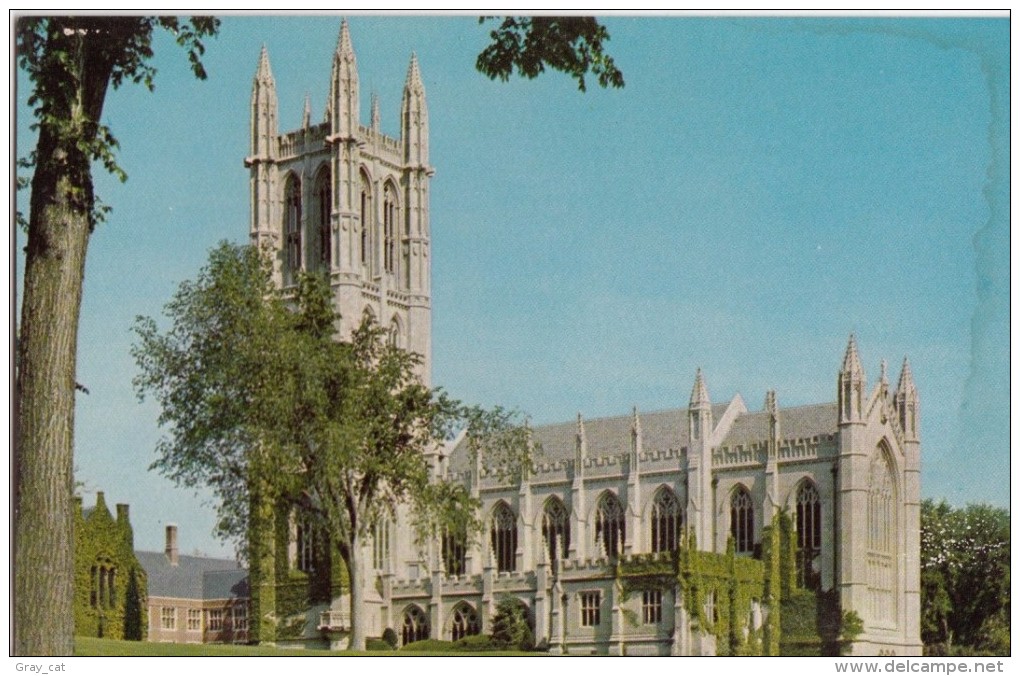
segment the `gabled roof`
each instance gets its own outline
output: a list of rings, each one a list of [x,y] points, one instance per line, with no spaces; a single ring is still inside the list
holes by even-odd
[[[837,403],[826,403],[778,409],[779,426],[781,439],[801,439],[837,433]],[[737,417],[730,429],[718,447],[732,447],[767,441],[769,434],[769,413],[765,411],[756,411],[743,414]]]
[[[137,551],[136,556],[147,574],[149,596],[192,599],[198,600],[205,599],[243,598],[249,597],[248,574],[235,560],[182,555],[178,557],[178,565],[172,566],[165,552],[153,552]]]

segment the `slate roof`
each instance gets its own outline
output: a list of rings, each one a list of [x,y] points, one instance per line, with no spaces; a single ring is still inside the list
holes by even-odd
[[[674,409],[649,413],[639,413],[642,435],[642,448],[645,453],[689,446],[688,409]],[[780,431],[782,439],[798,439],[837,433],[837,403],[826,403],[779,409]],[[583,420],[588,458],[595,458],[622,454],[630,449],[632,419],[630,415]],[[537,462],[545,463],[574,459],[577,425],[575,421],[533,427],[533,438],[543,447]],[[719,446],[728,447],[766,441],[768,434],[768,416],[766,410],[739,414]],[[470,469],[469,456],[465,442],[461,441],[452,451],[449,463],[449,471],[462,472]],[[717,425],[730,404],[712,404],[713,421]]]
[[[164,552],[154,552],[136,551],[136,556],[146,572],[148,580],[148,594],[152,596],[201,600],[208,599],[245,598],[249,596],[248,573],[233,560],[180,555],[177,566],[172,566]]]

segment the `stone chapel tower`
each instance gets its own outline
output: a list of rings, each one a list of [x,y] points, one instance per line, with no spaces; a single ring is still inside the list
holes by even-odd
[[[357,63],[347,23],[344,19],[334,54],[325,118],[321,124],[311,124],[310,104],[306,98],[302,127],[285,133],[278,132],[276,88],[265,46],[262,50],[252,88],[250,154],[244,161],[250,171],[251,241],[272,251],[275,282],[284,289],[295,285],[299,271],[321,272],[328,277],[336,309],[341,314],[340,335],[347,337],[367,312],[388,331],[394,344],[423,356],[422,377],[427,386],[431,377],[431,329],[429,181],[435,170],[428,163],[429,122],[425,93],[417,58],[412,54],[403,91],[399,139],[381,133],[378,101],[373,96],[370,126],[361,125]]]

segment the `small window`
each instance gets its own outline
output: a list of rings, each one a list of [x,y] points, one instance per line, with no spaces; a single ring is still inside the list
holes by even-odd
[[[244,602],[231,608],[233,636],[235,642],[242,642],[247,640],[247,634],[249,626],[248,619],[248,609]]]
[[[466,574],[467,535],[463,529],[445,531],[442,538],[442,557],[446,575],[457,576]]]
[[[201,609],[187,609],[187,630],[190,632],[194,632],[201,631]]]
[[[177,609],[173,607],[163,607],[161,610],[161,628],[164,630],[176,630],[176,625]]]
[[[223,627],[223,613],[222,609],[209,609],[207,617],[207,627],[209,631],[221,631]]]
[[[580,593],[581,609],[581,625],[585,627],[598,626],[601,621],[600,615],[601,595],[601,591],[591,591]]]
[[[662,621],[662,594],[661,590],[647,590],[643,592],[642,606],[643,624],[656,624]]]

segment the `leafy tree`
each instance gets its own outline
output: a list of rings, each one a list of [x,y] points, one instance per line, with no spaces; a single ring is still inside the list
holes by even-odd
[[[1010,527],[1008,510],[975,503],[964,508],[953,508],[943,501],[935,504],[930,498],[922,503],[921,532],[922,639],[931,652],[950,654],[959,646],[1001,654],[1009,652],[1008,631],[1002,633],[1001,626],[1008,627],[1010,614]]]
[[[527,618],[528,609],[521,601],[510,595],[503,595],[498,600],[492,624],[492,643],[501,649],[531,650],[534,646],[533,634]]]
[[[33,108],[39,140],[33,153],[19,161],[19,167],[35,169],[30,181],[19,179],[19,187],[32,186],[28,221],[19,213],[18,221],[28,229],[22,310],[17,350],[17,424],[15,480],[15,579],[14,652],[19,655],[72,653],[72,462],[77,333],[87,242],[103,211],[93,192],[92,165],[95,161],[123,179],[125,175],[115,160],[116,138],[100,121],[107,90],[127,82],[141,83],[151,89],[156,69],[150,64],[153,31],[159,27],[171,31],[187,53],[195,76],[204,79],[202,38],[216,34],[218,20],[197,17],[185,22],[169,17],[19,17],[16,23],[16,58],[34,86],[28,101]]]
[[[515,69],[519,75],[531,79],[544,72],[546,66],[568,74],[576,80],[580,91],[586,91],[585,75],[590,72],[602,87],[624,87],[624,80],[612,57],[606,53],[604,45],[610,38],[608,31],[592,17],[505,17],[498,28],[490,32],[491,44],[477,57],[476,68],[491,79],[509,80]],[[479,21],[483,23],[488,19],[483,16]]]
[[[364,649],[366,636],[362,607],[366,581],[363,543],[378,519],[395,517],[396,505],[407,505],[416,531],[424,540],[451,528],[478,533],[477,503],[463,487],[437,478],[431,459],[458,426],[465,425],[473,448],[483,449],[495,466],[529,463],[530,445],[508,441],[526,438],[515,430],[515,417],[502,410],[490,412],[464,405],[422,385],[417,374],[422,358],[389,344],[382,329],[366,318],[348,341],[335,340],[336,319],[325,280],[303,275],[295,298],[286,299],[272,287],[268,259],[252,248],[223,244],[211,253],[210,262],[195,281],[183,284],[165,310],[172,328],[162,333],[152,319],[139,319],[135,327],[140,339],[133,352],[141,371],[135,383],[140,395],[153,394],[161,406],[160,424],[170,426],[169,435],[160,442],[154,467],[182,484],[210,486],[219,499],[221,533],[243,539],[247,525],[267,518],[264,506],[284,503],[300,507],[328,536],[346,566],[350,582],[352,649]],[[258,567],[267,531],[255,528],[248,540],[250,562]]]

